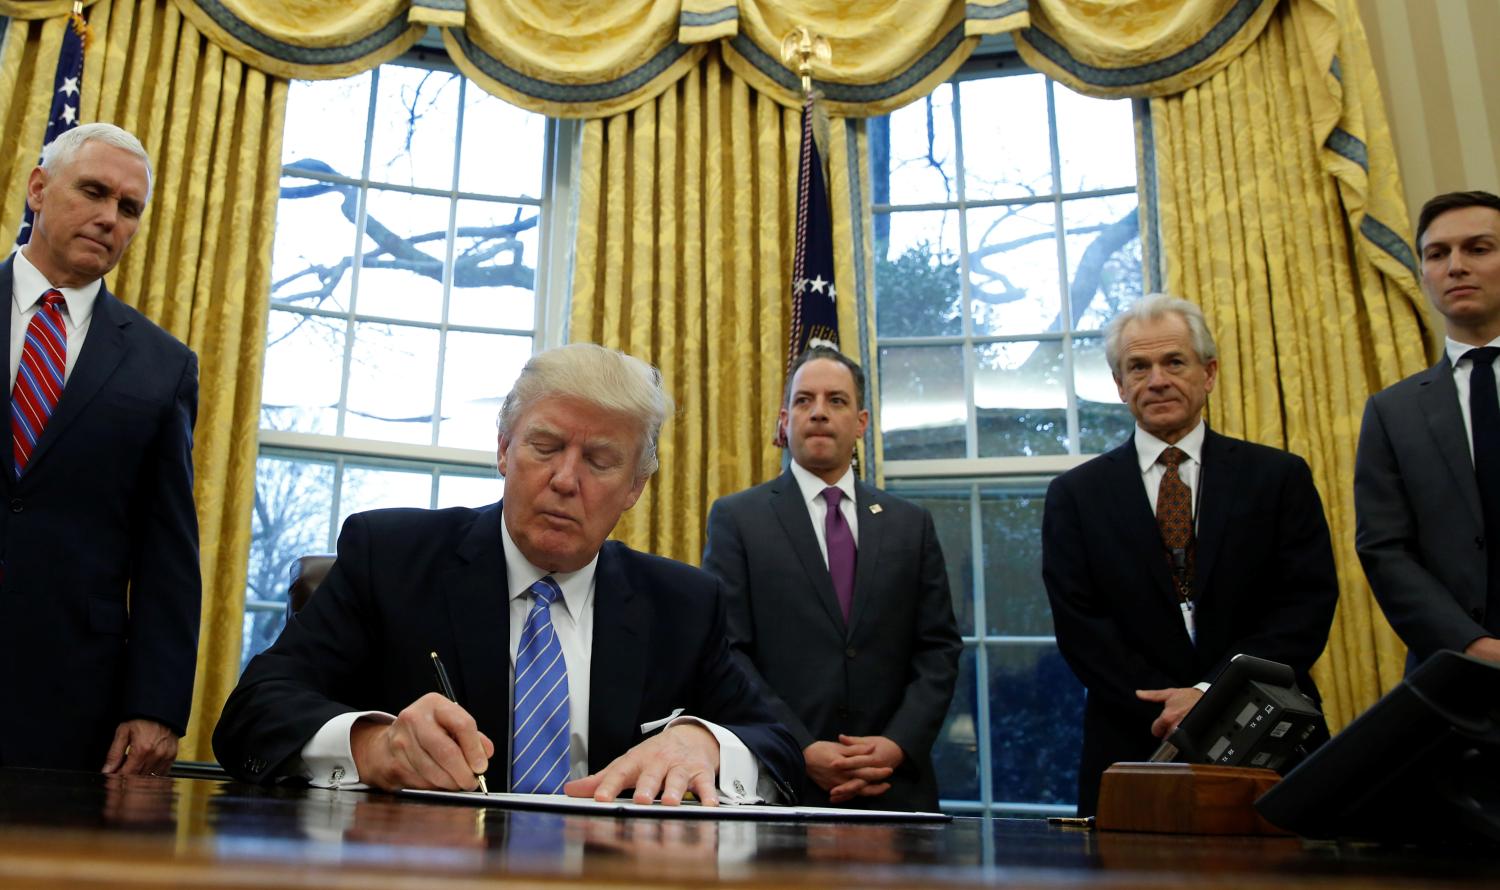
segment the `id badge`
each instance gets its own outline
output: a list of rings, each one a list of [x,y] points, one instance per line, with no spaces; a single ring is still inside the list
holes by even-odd
[[[1196,645],[1196,630],[1194,606],[1191,600],[1184,600],[1180,602],[1180,608],[1187,633],[1191,641]]]

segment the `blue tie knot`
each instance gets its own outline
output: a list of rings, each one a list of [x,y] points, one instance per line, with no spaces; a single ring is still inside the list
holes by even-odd
[[[1497,355],[1500,355],[1500,347],[1486,346],[1471,349],[1461,356],[1461,360],[1465,358],[1470,359],[1475,365],[1488,366],[1492,365]]]
[[[530,586],[529,592],[545,605],[550,606],[561,594],[560,588],[551,576],[545,576]]]

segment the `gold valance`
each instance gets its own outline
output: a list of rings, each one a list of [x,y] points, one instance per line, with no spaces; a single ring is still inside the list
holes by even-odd
[[[981,37],[1026,27],[1036,0],[639,0],[627,4],[616,0],[385,0],[167,0],[208,39],[227,54],[256,69],[287,78],[333,79],[367,70],[409,49],[431,26],[438,29],[454,63],[485,90],[521,107],[555,116],[595,118],[630,110],[652,99],[700,64],[709,46],[717,43],[725,63],[754,89],[782,105],[801,105],[800,78],[781,61],[781,39],[799,24],[829,40],[833,59],[814,78],[831,114],[848,117],[885,114],[928,93],[967,60]],[[71,10],[71,0],[0,0],[0,14],[28,20],[62,16]]]
[[[1015,33],[1016,46],[1026,63],[1076,91],[1098,97],[1157,97],[1181,93],[1219,72],[1260,36],[1278,0],[1030,0],[1030,27]]]

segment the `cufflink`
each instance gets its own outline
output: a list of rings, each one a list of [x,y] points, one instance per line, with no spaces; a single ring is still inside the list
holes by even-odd
[[[878,504],[873,504],[869,506],[869,511],[873,514],[878,514],[882,512],[882,506]]]
[[[733,782],[733,788],[737,795],[743,797],[746,793],[743,781],[737,778]]]

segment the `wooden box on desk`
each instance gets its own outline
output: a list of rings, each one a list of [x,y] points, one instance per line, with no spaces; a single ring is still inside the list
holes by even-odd
[[[1267,769],[1176,763],[1141,763],[1115,763],[1103,775],[1095,825],[1102,830],[1215,835],[1284,835],[1289,834],[1264,820],[1253,807],[1254,800],[1280,780],[1279,774]]]

